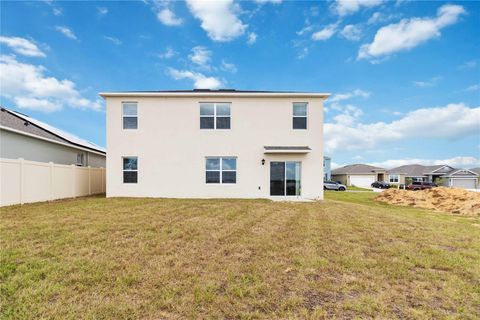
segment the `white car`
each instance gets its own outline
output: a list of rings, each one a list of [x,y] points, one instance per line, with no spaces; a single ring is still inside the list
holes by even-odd
[[[329,190],[344,191],[346,190],[346,186],[337,182],[333,181],[324,181],[324,190]]]

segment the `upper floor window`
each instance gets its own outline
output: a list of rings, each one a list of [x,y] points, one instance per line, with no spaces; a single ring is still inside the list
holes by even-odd
[[[200,129],[230,129],[231,123],[230,107],[230,103],[200,103]]]
[[[211,184],[211,183],[232,184],[236,184],[236,158],[226,157],[210,157],[206,159],[206,183]]]
[[[137,183],[138,179],[138,158],[136,157],[123,157],[123,183]]]
[[[297,102],[293,104],[293,129],[307,129],[307,103],[303,103]]]
[[[123,129],[137,129],[138,127],[138,116],[137,103],[135,102],[123,102],[122,105],[123,127]]]

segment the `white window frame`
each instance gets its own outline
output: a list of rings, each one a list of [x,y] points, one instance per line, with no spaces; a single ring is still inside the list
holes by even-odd
[[[134,101],[122,101],[121,106],[122,104],[122,129],[125,130],[138,130],[139,123],[138,116],[138,102]],[[127,104],[135,104],[136,106],[136,115],[125,115],[124,112],[124,105]],[[137,120],[137,127],[135,128],[125,128],[124,125],[124,118],[136,118]]]
[[[76,164],[78,166],[85,166],[85,161],[84,163],[85,158],[85,154],[83,153],[77,153],[77,157]],[[80,157],[80,162],[79,160]]]
[[[389,175],[389,183],[399,183],[400,179],[400,175],[396,174],[391,174],[393,175]],[[394,177],[396,177],[396,179],[398,181],[392,181],[392,179]],[[396,180],[394,179],[393,179],[394,180]]]
[[[205,178],[204,183],[208,185],[219,185],[217,184],[226,185],[236,185],[238,176],[237,173],[238,169],[237,166],[237,160],[238,158],[234,156],[209,156],[205,157]],[[206,178],[207,171],[208,172],[219,172],[219,182],[217,183],[207,183]],[[218,159],[220,164],[219,170],[209,170],[206,168],[206,164],[207,160],[211,160],[212,159]],[[223,159],[234,159],[235,161],[235,170],[223,170]],[[223,172],[235,172],[235,182],[233,183],[223,183]]]
[[[309,126],[308,123],[308,114],[309,104],[310,103],[306,102],[297,101],[292,103],[292,129],[295,130],[307,130]],[[294,113],[294,105],[296,104],[305,104],[306,110],[306,115],[304,116],[295,116]],[[304,118],[306,119],[305,124],[306,122],[306,127],[304,128],[293,128],[293,122],[294,118]]]
[[[231,117],[232,119],[231,110],[231,102],[199,102],[200,119],[201,118],[209,118],[213,117],[214,121],[214,127],[212,128],[201,128],[200,126],[200,130],[227,130],[231,130],[232,124]],[[214,108],[214,114],[212,115],[202,115],[201,112],[201,105],[203,104],[213,104]],[[220,104],[227,104],[229,105],[229,109],[230,115],[226,116],[227,115],[217,115],[217,105]],[[223,128],[217,129],[217,118],[230,118],[230,127],[227,129],[228,128]]]
[[[138,156],[122,156],[122,183],[127,185],[134,184],[138,184]],[[124,166],[124,159],[126,159],[127,158],[136,158],[137,160],[137,169],[125,169]],[[124,176],[124,172],[137,172],[137,181],[135,182],[125,182]]]

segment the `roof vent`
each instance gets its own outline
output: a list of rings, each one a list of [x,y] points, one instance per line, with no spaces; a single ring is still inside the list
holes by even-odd
[[[29,126],[31,124],[27,121],[25,121],[24,124],[25,126]]]
[[[212,90],[208,89],[193,89],[194,92],[209,92]]]

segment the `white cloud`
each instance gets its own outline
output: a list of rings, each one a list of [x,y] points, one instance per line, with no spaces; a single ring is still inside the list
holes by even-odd
[[[307,23],[302,29],[296,32],[297,35],[301,36],[312,31],[313,30],[313,26]]]
[[[435,86],[441,78],[442,77],[434,77],[426,81],[412,81],[412,82],[414,86],[422,88],[431,87]]]
[[[55,16],[59,16],[63,14],[63,10],[60,8],[53,8],[52,11]]]
[[[355,90],[345,93],[341,93],[333,95],[332,97],[327,100],[327,102],[331,103],[349,99],[356,97],[368,98],[370,96],[370,92],[365,91],[360,89],[355,89]]]
[[[177,53],[173,48],[169,47],[167,47],[164,52],[157,56],[163,59],[169,59],[176,55]]]
[[[349,15],[354,13],[361,9],[361,7],[367,7],[365,8],[377,6],[381,4],[383,0],[336,0],[333,6],[333,9],[338,15],[343,16]]]
[[[323,29],[312,34],[312,39],[316,41],[321,41],[326,40],[330,38],[335,34],[337,27],[337,23],[333,23],[335,24],[330,24],[324,27]]]
[[[164,8],[157,12],[157,19],[163,24],[169,26],[177,26],[182,25],[183,21],[182,19],[177,17],[173,11],[168,8]]]
[[[216,89],[222,86],[222,81],[214,77],[208,77],[201,73],[184,70],[180,70],[169,68],[168,73],[172,78],[176,80],[186,79],[193,80],[195,88],[210,89]]]
[[[239,5],[234,3],[233,0],[209,1],[203,1],[187,0],[187,5],[193,16],[201,21],[201,26],[207,33],[210,38],[215,41],[229,41],[245,33],[247,25],[242,23],[238,16],[240,9]]]
[[[470,60],[472,61],[468,61],[458,67],[461,69],[470,69],[475,68],[478,64],[477,60]]]
[[[403,19],[398,23],[385,26],[379,29],[376,34],[372,43],[361,45],[358,55],[358,59],[367,59],[376,58],[389,55],[399,51],[403,51],[411,49],[433,38],[441,37],[440,30],[449,25],[456,23],[461,15],[466,13],[463,7],[458,5],[451,5],[447,4],[440,7],[437,12],[437,16],[433,18],[419,18]]]
[[[104,37],[105,39],[110,41],[111,42],[116,45],[121,45],[122,43],[122,41],[115,37],[105,36]]]
[[[309,52],[309,48],[308,47],[304,47],[299,50],[298,49],[297,58],[299,59],[303,59],[308,56]]]
[[[225,71],[231,72],[232,73],[236,73],[238,70],[234,63],[228,63],[224,60],[222,60],[220,68]]]
[[[480,107],[471,108],[462,103],[457,104],[450,104],[444,107],[428,108],[422,108],[407,113],[401,118],[390,123],[382,122],[378,122],[365,124],[357,121],[353,123],[345,124],[345,119],[340,118],[331,123],[325,123],[324,127],[325,141],[325,147],[327,152],[331,152],[337,150],[368,149],[372,149],[384,143],[397,141],[412,138],[453,139],[480,134]]]
[[[464,89],[464,91],[479,91],[480,89],[480,84],[475,84],[473,85],[472,85]]]
[[[108,13],[108,9],[105,7],[97,7],[97,12],[99,16],[104,16]]]
[[[257,39],[257,34],[253,32],[252,32],[248,34],[247,44],[251,45],[255,43]]]
[[[347,39],[347,40],[356,41],[360,40],[362,33],[361,29],[359,26],[353,25],[349,24],[351,25],[346,25],[341,32],[341,35]]]
[[[74,34],[72,30],[65,26],[56,26],[55,29],[67,37],[71,39],[77,40],[77,38],[75,34]]]
[[[271,3],[274,4],[278,4],[282,3],[282,0],[255,0],[256,3],[261,4]]]
[[[46,57],[45,53],[40,50],[36,44],[31,41],[24,38],[16,37],[10,37],[0,36],[0,43],[4,44],[11,48],[15,52],[22,55],[26,56],[35,57]]]
[[[14,56],[0,55],[0,68],[2,71],[0,74],[0,90],[1,96],[13,101],[18,107],[28,109],[49,112],[55,111],[61,109],[65,106],[82,109],[101,110],[101,105],[99,101],[92,101],[83,97],[77,90],[74,83],[68,79],[60,80],[53,77],[49,77],[45,75],[46,69],[42,66],[38,66],[17,61]]]
[[[211,56],[211,51],[206,48],[202,46],[197,46],[193,48],[192,47],[192,52],[193,53],[188,56],[191,62],[192,62],[204,68],[209,69],[210,69],[209,62],[210,64]]]
[[[480,159],[475,157],[467,156],[458,156],[453,158],[443,159],[421,159],[417,158],[395,159],[391,159],[379,162],[373,162],[367,163],[371,165],[391,169],[400,166],[412,164],[417,164],[430,166],[431,165],[449,165],[455,168],[470,168],[475,167],[480,165]]]
[[[368,20],[366,24],[371,25],[379,23],[383,23],[391,20],[400,18],[402,14],[398,13],[392,14],[387,15],[381,12],[374,12]]]

